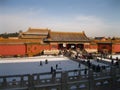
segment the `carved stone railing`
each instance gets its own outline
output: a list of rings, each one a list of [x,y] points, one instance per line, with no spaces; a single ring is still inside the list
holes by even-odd
[[[0,90],[18,90],[16,89],[25,90],[107,90],[119,90],[120,88],[120,68],[111,67],[111,69],[110,71],[98,72],[97,73],[92,71],[91,69],[87,70],[87,72],[85,75],[84,70],[85,69],[79,70],[74,70],[59,72],[53,73],[47,72],[49,73],[37,73],[33,74],[17,75],[4,76],[0,76]]]

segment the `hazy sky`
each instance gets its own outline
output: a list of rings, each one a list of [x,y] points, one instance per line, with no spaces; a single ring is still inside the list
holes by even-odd
[[[86,35],[90,37],[99,36],[120,36],[120,0],[0,0],[0,33],[11,32],[18,32],[19,30],[26,31],[29,27],[34,28],[47,28],[56,31],[70,31],[78,32],[85,31]]]

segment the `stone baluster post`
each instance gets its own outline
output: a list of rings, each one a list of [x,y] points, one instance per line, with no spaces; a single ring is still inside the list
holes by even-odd
[[[79,75],[78,73],[78,78],[81,79],[81,70],[78,71]]]
[[[33,75],[29,75],[28,78],[28,90],[34,90],[34,79]]]
[[[37,74],[37,84],[40,84],[40,76],[41,75]]]
[[[25,83],[24,82],[24,76],[21,76],[20,86],[23,87]]]
[[[66,72],[62,72],[61,81],[61,90],[68,90],[68,86],[67,88],[68,84],[67,86],[68,77],[68,73]]]
[[[56,71],[53,71],[52,76],[52,83],[55,83],[56,79]]]
[[[95,86],[94,81],[93,70],[91,69],[88,70],[89,80],[89,90],[95,90],[94,87],[95,87],[94,84]]]
[[[3,85],[1,86],[6,87],[7,87],[7,81],[5,76],[3,79]]]
[[[116,68],[113,66],[112,65],[110,73],[111,77],[111,90],[116,90],[117,89],[116,86]]]

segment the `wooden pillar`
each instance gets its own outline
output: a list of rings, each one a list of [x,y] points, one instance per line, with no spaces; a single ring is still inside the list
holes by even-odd
[[[78,45],[78,44],[75,44],[75,48],[77,51]]]
[[[66,49],[70,48],[67,46],[70,44],[66,44]]]

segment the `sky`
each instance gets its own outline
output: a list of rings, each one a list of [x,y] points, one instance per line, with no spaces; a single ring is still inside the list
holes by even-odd
[[[47,28],[53,31],[72,32],[80,32],[84,31],[88,37],[99,37],[103,36],[108,37],[119,37],[120,35],[120,0],[0,0],[0,33],[9,33],[18,32],[21,30],[24,32],[28,30],[28,28]]]

